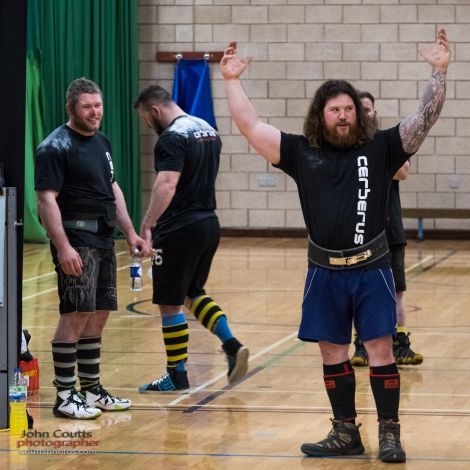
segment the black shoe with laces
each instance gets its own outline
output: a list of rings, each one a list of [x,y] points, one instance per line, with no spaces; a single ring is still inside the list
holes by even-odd
[[[326,438],[316,443],[304,443],[301,447],[301,451],[305,454],[311,456],[330,456],[353,455],[358,455],[364,453],[365,449],[362,443],[359,431],[360,424],[356,425],[352,423],[339,421],[331,419],[333,427]]]
[[[175,368],[168,368],[167,373],[150,383],[144,384],[139,386],[138,389],[140,393],[164,392],[183,393],[189,393],[190,385],[187,376],[187,371],[179,371]]]
[[[86,391],[82,391],[82,393],[85,397],[88,404],[92,407],[107,411],[120,411],[128,409],[131,405],[131,401],[127,399],[123,399],[113,395],[103,388],[101,384],[96,385],[96,386],[86,389]]]
[[[423,361],[423,357],[420,353],[415,353],[411,348],[409,336],[410,336],[410,333],[398,333],[393,336],[393,352],[397,365],[420,365]]]
[[[242,379],[246,374],[248,370],[248,364],[249,352],[248,348],[243,345],[235,338],[232,338],[223,343],[222,347],[227,357],[228,367],[227,379],[229,384],[232,384]]]
[[[382,462],[396,462],[398,463],[406,461],[406,455],[404,450],[402,449],[400,441],[400,424],[392,421],[379,422],[379,457]]]

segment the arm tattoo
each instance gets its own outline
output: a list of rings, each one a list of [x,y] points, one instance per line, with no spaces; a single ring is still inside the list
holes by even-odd
[[[438,118],[444,103],[446,91],[446,71],[434,71],[422,97],[418,112],[414,115],[404,119],[400,124],[400,134],[404,150],[408,153],[415,153],[419,148],[432,126],[434,125]]]

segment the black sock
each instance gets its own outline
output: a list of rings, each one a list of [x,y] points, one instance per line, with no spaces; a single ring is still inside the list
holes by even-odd
[[[75,370],[77,362],[77,342],[69,343],[52,341],[52,353],[54,368],[55,378],[53,383],[58,391],[69,390],[74,389],[76,384],[76,379]]]
[[[323,365],[325,387],[332,407],[334,418],[340,421],[346,421],[354,423],[355,419],[357,415],[355,407],[355,387],[356,389],[355,373],[349,360],[342,363],[333,365]]]
[[[176,315],[163,317],[162,322],[162,331],[167,358],[167,368],[175,368],[181,371],[185,371],[185,364],[188,358],[188,351],[189,331],[188,324],[183,313],[181,312]]]
[[[216,325],[217,321],[220,317],[225,315],[221,308],[213,299],[206,295],[202,295],[193,299],[192,298],[191,311],[201,324],[210,331],[215,334],[214,329]],[[222,343],[229,337],[225,338],[221,338]]]
[[[85,391],[99,384],[100,366],[100,359],[101,337],[90,337],[86,338],[80,338],[77,345],[77,355],[78,375],[80,382],[81,391]]]
[[[396,363],[393,363],[388,365],[375,367],[370,367],[370,381],[372,390],[376,404],[377,412],[379,421],[384,421],[391,420],[395,422],[399,420],[398,415],[400,392],[400,377]]]

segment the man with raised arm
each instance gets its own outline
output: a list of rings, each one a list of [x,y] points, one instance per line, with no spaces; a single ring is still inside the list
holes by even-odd
[[[287,134],[261,121],[243,89],[239,78],[248,66],[251,58],[240,58],[236,51],[236,42],[230,42],[221,61],[221,72],[225,80],[225,91],[230,112],[241,133],[262,157],[285,172],[295,180],[309,237],[308,268],[298,337],[304,341],[318,342],[323,361],[324,381],[333,412],[333,427],[326,438],[316,443],[302,444],[301,451],[310,456],[332,456],[362,454],[364,450],[356,420],[354,371],[348,356],[353,321],[359,335],[363,340],[369,356],[371,386],[376,404],[379,426],[379,458],[385,462],[405,462],[406,455],[400,444],[399,405],[400,379],[392,351],[392,336],[395,330],[396,318],[395,294],[385,233],[387,196],[393,175],[419,148],[432,126],[437,120],[445,100],[446,74],[450,58],[450,50],[446,32],[440,28],[435,43],[420,51],[421,56],[434,68],[417,112],[401,121],[396,127],[385,130],[376,130],[363,111],[358,93],[350,83],[342,80],[328,80],[318,89],[311,103],[304,125],[304,135]]]

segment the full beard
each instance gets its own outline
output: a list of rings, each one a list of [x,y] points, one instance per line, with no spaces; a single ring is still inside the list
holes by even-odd
[[[72,114],[73,118],[73,122],[76,127],[81,130],[88,133],[95,133],[97,132],[99,128],[99,123],[97,127],[93,127],[88,124],[87,123],[87,122],[80,117],[74,113]]]
[[[335,125],[333,129],[329,128],[324,128],[324,137],[332,146],[340,148],[350,148],[355,146],[358,144],[360,136],[359,131],[357,124],[349,124],[349,132],[344,135],[338,134],[337,130]]]

